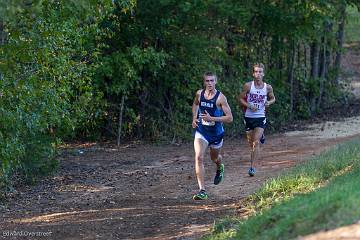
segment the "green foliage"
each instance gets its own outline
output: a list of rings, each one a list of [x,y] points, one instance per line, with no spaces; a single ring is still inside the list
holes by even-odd
[[[328,61],[340,48],[337,37],[340,30],[338,24],[344,16],[341,10],[348,5],[356,6],[357,1],[226,1],[211,0],[202,1],[149,0],[145,1],[127,0],[102,1],[98,0],[52,0],[14,1],[0,0],[0,15],[1,37],[7,37],[0,48],[1,106],[3,124],[0,128],[2,143],[0,153],[3,159],[1,177],[7,181],[15,171],[22,171],[28,175],[55,166],[49,159],[53,159],[57,142],[88,137],[95,139],[102,137],[112,139],[117,135],[122,98],[125,99],[121,131],[123,139],[169,140],[178,141],[191,138],[191,106],[196,90],[202,88],[202,74],[206,71],[216,72],[219,77],[218,89],[226,95],[235,119],[234,123],[226,126],[227,136],[239,136],[243,127],[241,119],[243,114],[235,99],[245,82],[251,80],[252,63],[261,61],[265,64],[266,82],[272,84],[277,101],[268,111],[269,129],[278,129],[290,119],[307,118],[312,116],[324,106],[331,104],[340,96],[341,87],[336,83],[336,66]],[[28,152],[36,152],[33,158],[28,156]],[[318,53],[319,62],[314,56]]]
[[[18,6],[9,4],[8,8],[13,10],[14,14],[4,19],[5,24],[8,35],[7,43],[0,48],[1,57],[0,70],[2,78],[0,89],[2,94],[1,103],[0,152],[1,162],[0,181],[10,184],[14,174],[23,176],[28,180],[33,181],[36,176],[49,173],[56,167],[55,154],[56,147],[60,139],[67,138],[94,126],[99,114],[97,109],[101,106],[101,93],[94,88],[92,82],[92,76],[97,68],[96,57],[98,53],[96,42],[88,36],[96,31],[97,23],[85,17],[83,12],[75,16],[79,7],[76,2],[52,1],[37,1],[32,4]]]
[[[208,56],[216,54],[219,40],[209,41],[208,34],[204,34],[210,27],[211,22],[201,16],[206,13],[206,3],[198,2],[179,3],[175,1],[140,1],[134,11],[125,15],[120,11],[115,10],[103,25],[114,30],[114,35],[106,38],[107,46],[103,53],[102,64],[97,77],[97,83],[100,88],[105,90],[105,94],[109,107],[108,111],[113,127],[112,132],[115,132],[117,111],[113,106],[117,106],[122,95],[126,96],[126,107],[124,129],[133,129],[135,132],[125,132],[130,137],[144,137],[150,139],[157,139],[168,136],[172,136],[176,138],[186,138],[191,131],[188,121],[191,116],[190,104],[197,88],[201,88],[201,74],[210,67],[219,69]],[[201,25],[196,20],[203,21]],[[132,115],[126,114],[128,112],[134,113]],[[184,130],[184,125],[188,126]]]
[[[273,87],[278,102],[269,110],[269,129],[277,129],[290,119],[307,118],[320,111],[322,106],[333,101],[333,96],[340,96],[338,87],[334,86],[331,73],[327,75],[327,83],[324,87],[319,83],[324,80],[319,76],[310,76],[309,72],[314,68],[322,68],[321,64],[313,66],[308,62],[310,46],[314,43],[323,44],[320,50],[329,49],[337,50],[336,27],[328,30],[329,26],[336,26],[341,16],[339,9],[347,2],[330,3],[314,1],[306,2],[291,1],[259,2],[231,1],[227,3],[216,1],[152,1],[113,1],[114,5],[101,15],[102,19],[96,34],[90,36],[95,37],[100,49],[97,68],[92,87],[98,91],[100,98],[96,101],[104,111],[99,121],[93,121],[92,128],[99,134],[104,127],[112,138],[116,135],[119,120],[121,99],[125,96],[125,107],[122,122],[122,136],[128,139],[188,139],[191,135],[190,121],[191,117],[191,106],[195,91],[202,87],[202,72],[210,70],[216,72],[220,80],[218,87],[227,96],[236,121],[227,127],[227,132],[232,136],[238,136],[242,125],[242,113],[235,100],[245,82],[250,80],[252,63],[259,61],[266,63],[266,79]],[[288,59],[295,53],[296,64],[292,70]],[[294,83],[290,83],[288,77],[290,71],[294,72]],[[333,94],[322,94],[330,89]],[[326,37],[327,41],[323,43],[319,40]],[[332,71],[330,64],[326,73]],[[275,115],[277,121],[272,121]]]

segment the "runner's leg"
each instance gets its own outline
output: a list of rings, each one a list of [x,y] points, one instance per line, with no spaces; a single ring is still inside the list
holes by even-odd
[[[214,184],[217,185],[221,183],[223,181],[224,177],[224,164],[222,164],[222,148],[220,147],[210,147],[210,156],[212,160],[217,166],[216,174],[215,175],[214,180]]]
[[[264,129],[259,127],[256,127],[253,131],[252,135],[251,152],[252,150],[251,167],[255,168],[255,163],[259,156],[260,150],[260,139],[264,131]]]
[[[204,178],[205,174],[204,163],[204,158],[205,152],[207,148],[208,144],[205,140],[199,138],[195,138],[194,140],[195,160],[195,170],[199,187],[200,191],[201,189],[205,190],[205,185]]]
[[[221,147],[219,148],[214,148],[210,147],[210,157],[213,162],[217,165],[217,169],[219,169],[222,162],[222,156],[221,151],[222,153],[222,149]]]
[[[250,130],[246,132],[246,135],[247,139],[250,149],[250,167],[253,167],[254,154],[253,147],[254,130]]]

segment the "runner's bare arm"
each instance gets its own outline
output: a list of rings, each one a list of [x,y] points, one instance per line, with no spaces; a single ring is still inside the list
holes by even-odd
[[[225,96],[221,93],[218,99],[217,104],[217,105],[221,107],[221,108],[224,113],[224,115],[220,117],[216,117],[210,116],[205,110],[205,114],[202,114],[200,115],[203,120],[208,121],[231,123],[233,120],[233,118],[230,106],[229,105]]]
[[[247,108],[250,107],[250,104],[245,100],[248,92],[250,91],[251,86],[251,82],[248,82],[243,85],[243,87],[242,92],[240,94],[237,99],[240,105],[240,106],[247,107]]]
[[[195,128],[198,126],[197,123],[198,122],[197,115],[200,101],[199,100],[201,92],[201,90],[198,90],[196,93],[192,107],[192,114],[193,118],[192,119],[192,127]]]
[[[265,104],[267,106],[269,106],[274,103],[276,99],[275,100],[275,95],[274,95],[272,86],[269,84],[267,84],[267,100]]]

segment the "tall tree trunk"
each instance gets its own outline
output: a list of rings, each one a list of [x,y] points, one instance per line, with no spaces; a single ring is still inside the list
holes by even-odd
[[[117,146],[120,146],[121,140],[122,123],[123,118],[123,114],[124,104],[125,96],[123,93],[120,106],[120,108],[118,122],[118,131],[117,142]]]
[[[319,108],[321,107],[323,102],[324,98],[325,81],[328,75],[328,71],[329,67],[328,66],[330,61],[329,58],[329,54],[330,45],[331,43],[329,37],[332,31],[332,24],[329,22],[325,22],[324,27],[325,31],[324,36],[322,39],[322,48],[320,66],[321,72],[320,70],[319,89],[319,96],[317,106]]]
[[[319,41],[316,41],[312,43],[311,48],[311,75],[310,77],[315,79],[319,77],[319,64],[320,50],[320,46],[318,42]]]
[[[278,66],[279,47],[279,36],[273,36],[271,39],[271,41],[270,54],[268,55],[269,59],[269,63],[268,67],[269,69],[273,68],[277,68]]]
[[[7,37],[5,32],[4,31],[4,27],[3,22],[4,21],[0,20],[0,45],[4,45],[5,44],[6,38]],[[4,79],[3,78],[3,75],[0,70],[0,80]],[[0,96],[1,98],[1,94],[2,94],[0,91]]]
[[[342,3],[344,4],[341,4],[340,11],[341,15],[340,22],[338,26],[337,37],[337,48],[335,60],[334,65],[335,70],[335,74],[334,83],[336,86],[339,85],[339,77],[341,64],[342,52],[343,45],[344,39],[344,31],[346,16],[346,3]]]
[[[296,42],[292,41],[291,46],[291,48],[289,56],[288,76],[288,82],[290,85],[290,110],[291,118],[293,117],[294,103],[294,70],[295,60],[296,54],[295,43]]]
[[[277,54],[278,54],[278,73],[279,73],[278,77],[279,79],[283,79],[283,74],[284,64],[285,66],[284,61],[284,51],[282,47],[281,50],[280,48]],[[282,45],[280,46],[284,46],[285,44],[284,39],[280,39],[279,41]]]
[[[320,56],[320,70],[319,77],[324,77],[325,79],[328,75],[329,65],[330,60],[329,51],[331,44],[331,37],[329,37],[332,31],[332,24],[328,22],[324,24],[325,33],[323,38],[322,39],[322,49],[323,51]]]
[[[308,45],[306,44],[304,44],[304,79],[307,79],[308,77],[308,66],[307,62],[308,60],[308,53],[307,55],[308,49]]]
[[[139,118],[137,126],[137,136],[140,140],[141,139],[145,136],[145,131],[151,129],[145,129],[145,122],[146,108],[148,107],[149,99],[150,92],[149,91],[146,83],[149,81],[148,74],[144,69],[141,74],[141,81],[143,84],[143,88],[140,93],[139,98],[140,103],[138,115]]]
[[[0,20],[0,45],[6,44],[5,43],[6,37],[6,33],[4,31],[4,27],[3,22],[4,21]]]
[[[225,39],[226,47],[226,52],[228,56],[233,57],[235,56],[235,42],[233,38],[234,38],[234,30],[235,32],[234,26],[236,25],[236,21],[232,17],[228,17],[228,23],[224,38]],[[228,58],[225,58],[224,67],[224,72],[225,78],[230,78],[233,76],[233,72],[231,67],[226,59]]]
[[[329,77],[329,70],[332,64],[332,48],[331,50],[330,45],[327,46],[329,46],[326,51],[326,66],[325,64],[326,68],[325,77],[327,80]]]
[[[324,85],[326,70],[326,61],[327,63],[326,56],[326,37],[324,37],[323,40],[323,45],[321,53],[320,62],[320,70],[321,68],[319,79],[319,96],[317,102],[317,108],[320,108],[322,101],[323,94],[324,90]]]
[[[314,41],[311,46],[311,69],[311,75],[310,77],[315,80],[316,79],[319,77],[319,62],[320,48],[319,43],[318,41]],[[313,92],[312,92],[310,96],[311,97],[310,108],[311,115],[312,114],[315,112],[316,108],[316,97]]]
[[[297,57],[298,55],[297,60],[297,66],[299,66],[300,68],[301,64],[301,45],[303,44],[299,43],[297,45]]]

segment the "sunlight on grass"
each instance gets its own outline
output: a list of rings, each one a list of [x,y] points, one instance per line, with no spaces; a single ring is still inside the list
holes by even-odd
[[[325,229],[334,228],[356,222],[360,217],[360,190],[358,186],[360,179],[360,139],[356,139],[347,143],[339,145],[320,155],[301,164],[286,172],[280,177],[267,181],[261,189],[241,202],[240,216],[236,218],[230,218],[221,220],[213,226],[213,235],[205,237],[208,239],[290,239],[298,236],[302,236]]]
[[[354,7],[348,7],[347,10],[347,19],[345,27],[345,42],[347,42],[347,43],[360,41],[360,12]]]

